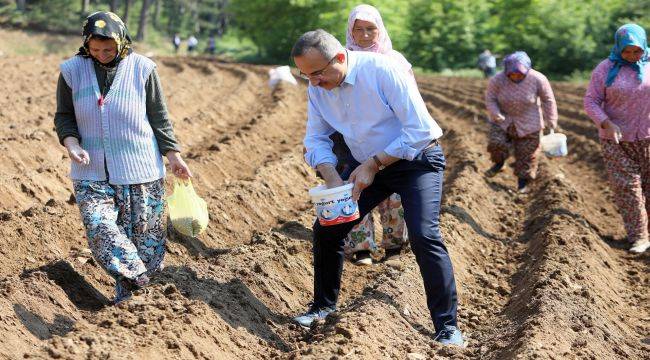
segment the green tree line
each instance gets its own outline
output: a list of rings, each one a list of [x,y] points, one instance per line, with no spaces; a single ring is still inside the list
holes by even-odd
[[[609,53],[615,29],[626,22],[635,22],[650,30],[650,0],[432,0],[378,0],[365,2],[377,7],[381,13],[396,50],[400,51],[417,67],[434,71],[475,67],[477,54],[486,48],[501,56],[516,50],[523,50],[529,53],[536,68],[548,74],[565,75],[589,70]],[[78,33],[80,20],[91,11],[110,9],[124,18],[132,32],[140,40],[147,40],[147,29],[168,38],[177,32],[185,37],[192,33],[202,37],[230,34],[251,40],[257,48],[257,61],[288,64],[291,46],[301,33],[317,28],[327,29],[344,43],[348,12],[360,2],[348,0],[51,0],[0,0],[0,21],[33,28]]]
[[[111,11],[119,15],[127,25],[132,36],[139,41],[147,41],[148,28],[156,33],[169,37],[177,33],[185,37],[192,34],[201,36],[222,35],[227,27],[229,21],[226,9],[229,0],[0,0],[0,24],[27,29],[50,31],[58,33],[79,35],[81,31],[82,20],[91,13],[97,11]]]

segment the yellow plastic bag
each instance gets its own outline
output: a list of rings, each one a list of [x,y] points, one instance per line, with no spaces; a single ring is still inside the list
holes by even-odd
[[[197,195],[190,181],[182,182],[176,179],[174,183],[173,194],[167,197],[170,219],[175,230],[181,234],[187,236],[196,237],[206,229],[209,221],[208,211],[206,202]]]

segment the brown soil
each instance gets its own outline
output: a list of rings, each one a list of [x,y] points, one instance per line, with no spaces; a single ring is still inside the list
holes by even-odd
[[[282,86],[271,93],[266,85],[268,67],[221,63],[204,59],[162,58],[157,61],[176,130],[188,162],[196,176],[195,187],[208,204],[212,221],[206,233],[194,240],[170,233],[166,269],[150,288],[119,307],[111,306],[112,282],[90,257],[67,175],[69,160],[57,141],[52,122],[59,57],[0,57],[2,72],[0,102],[1,175],[0,182],[0,358],[199,358],[203,359],[314,358],[476,358],[499,359],[525,358],[650,359],[649,254],[631,255],[625,251],[624,232],[606,183],[595,130],[581,109],[582,87],[555,83],[561,126],[569,137],[570,155],[563,159],[542,159],[540,177],[527,196],[514,193],[515,179],[510,168],[490,180],[482,174],[490,165],[485,149],[486,131],[482,98],[485,81],[426,77],[419,79],[421,92],[432,114],[446,132],[442,141],[448,160],[441,228],[454,262],[460,299],[459,320],[468,342],[465,349],[439,347],[432,339],[432,325],[426,308],[421,280],[412,253],[404,254],[398,263],[361,268],[346,264],[339,313],[308,331],[292,325],[290,318],[307,307],[312,290],[311,239],[312,210],[306,191],[318,181],[300,156],[305,117],[305,86]]]

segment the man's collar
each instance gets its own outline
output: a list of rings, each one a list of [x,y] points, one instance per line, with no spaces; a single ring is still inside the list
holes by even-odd
[[[357,61],[356,54],[352,51],[346,49],[347,63],[347,69],[345,79],[342,81],[351,85],[354,85],[355,83],[357,72],[357,65],[356,67]]]

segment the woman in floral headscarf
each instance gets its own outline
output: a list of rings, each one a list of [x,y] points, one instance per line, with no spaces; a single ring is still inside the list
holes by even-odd
[[[494,164],[487,172],[488,177],[495,176],[503,167],[510,151],[510,147],[514,148],[515,163],[514,168],[515,173],[518,178],[518,192],[526,192],[528,183],[536,177],[540,147],[540,136],[545,122],[552,128],[556,127],[558,118],[556,102],[550,83],[546,77],[532,68],[530,59],[524,51],[518,51],[504,58],[504,70],[490,79],[486,93],[486,104],[491,124],[488,147],[487,149]]]
[[[124,24],[117,15],[109,12],[98,12],[89,16],[83,26],[83,44],[77,55],[62,63],[57,90],[57,108],[55,123],[59,140],[67,149],[71,162],[71,178],[92,253],[96,260],[116,281],[115,303],[128,299],[133,291],[146,285],[151,275],[162,268],[165,251],[165,231],[163,227],[165,169],[161,155],[166,155],[171,169],[176,176],[186,179],[191,176],[190,170],[182,159],[167,112],[155,64],[147,58],[132,52],[131,39]]]
[[[377,9],[369,5],[358,5],[349,14],[346,38],[346,48],[353,51],[368,51],[384,54],[394,59],[400,68],[409,73],[414,81],[411,65],[400,53],[392,49],[392,44],[380,14]],[[377,206],[383,228],[382,246],[385,250],[384,260],[388,260],[399,255],[403,246],[408,240],[404,218],[404,211],[401,205],[401,200],[399,194],[394,194]],[[376,252],[378,248],[374,239],[374,226],[372,214],[368,214],[363,220],[351,230],[345,242],[344,252],[358,265],[368,265],[372,263],[371,252]],[[334,143],[334,152],[337,156],[340,168],[345,169],[341,173],[343,179],[347,179],[353,168],[354,160],[341,135],[336,133],[331,136]]]
[[[604,60],[594,69],[584,100],[585,111],[598,127],[602,149],[602,153],[611,188],[614,194],[614,201],[622,216],[629,241],[633,244],[630,251],[643,254],[650,246],[648,212],[650,208],[650,75],[650,55],[645,30],[636,24],[628,24],[619,28],[615,34],[615,43],[608,58]]]

